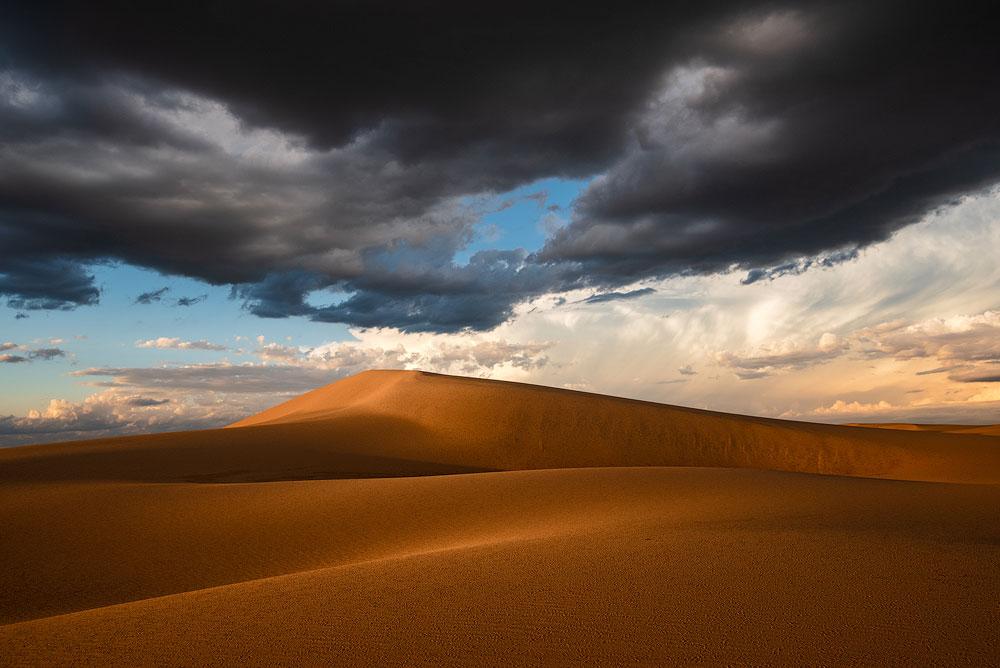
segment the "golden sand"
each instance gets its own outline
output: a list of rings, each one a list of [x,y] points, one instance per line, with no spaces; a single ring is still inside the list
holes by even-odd
[[[839,427],[742,417],[541,387],[409,372],[364,372],[222,429],[0,450],[0,665],[108,664],[411,665],[419,663],[481,665],[584,663],[989,664],[1000,656],[1000,439],[987,430]]]

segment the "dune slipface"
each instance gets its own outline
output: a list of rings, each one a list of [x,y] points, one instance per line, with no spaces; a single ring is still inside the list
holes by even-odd
[[[0,450],[0,665],[43,665],[84,663],[285,665],[642,663],[989,664],[1000,654],[1000,440],[990,428],[883,429],[806,424],[729,415],[533,386],[411,372],[379,371],[359,374],[222,429]]]

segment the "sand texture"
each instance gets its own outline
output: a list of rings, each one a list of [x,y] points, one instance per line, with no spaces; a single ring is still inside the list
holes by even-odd
[[[312,392],[225,429],[0,449],[0,665],[450,665],[657,664],[997,665],[1000,661],[1000,443],[995,427],[876,425],[836,427],[728,415],[527,385],[411,372],[366,372]]]

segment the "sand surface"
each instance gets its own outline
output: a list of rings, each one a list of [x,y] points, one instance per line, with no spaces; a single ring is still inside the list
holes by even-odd
[[[986,665],[1000,663],[1000,439],[986,431],[823,426],[735,416],[525,385],[407,372],[369,372],[332,384],[225,429],[0,449],[0,665],[120,664],[337,665],[636,663]]]

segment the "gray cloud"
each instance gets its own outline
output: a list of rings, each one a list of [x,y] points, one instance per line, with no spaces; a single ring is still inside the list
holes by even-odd
[[[39,348],[41,349],[36,349],[29,352],[29,356],[33,359],[49,360],[61,357],[65,357],[66,352],[58,348]]]
[[[0,363],[12,364],[25,363],[37,360],[45,361],[67,356],[65,351],[58,348],[42,348],[30,349],[12,342],[0,343],[0,352],[15,350],[21,354],[14,354],[8,353],[0,354]]]
[[[169,287],[164,287],[153,291],[142,293],[135,298],[133,302],[135,304],[139,304],[146,305],[161,301],[166,293],[169,291]]]
[[[98,387],[137,388],[160,390],[213,391],[231,394],[278,393],[301,393],[329,383],[342,376],[341,372],[335,370],[297,366],[214,364],[204,364],[175,367],[135,368],[117,368],[111,367],[93,368],[72,372],[73,376],[85,378],[90,377],[110,378],[111,380],[95,382]]]
[[[176,300],[176,305],[184,307],[191,306],[202,302],[207,299],[207,294],[203,294],[198,296],[192,297],[181,297]]]
[[[951,373],[948,379],[963,383],[993,383],[1000,382],[1000,365],[994,363],[994,365],[975,368],[962,372]]]
[[[634,299],[657,292],[654,288],[647,287],[624,292],[618,291],[598,293],[586,298],[582,301],[586,303],[599,303]]]
[[[170,403],[171,399],[159,399],[147,397],[134,397],[127,400],[128,406],[139,407],[144,407],[161,406]]]

